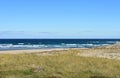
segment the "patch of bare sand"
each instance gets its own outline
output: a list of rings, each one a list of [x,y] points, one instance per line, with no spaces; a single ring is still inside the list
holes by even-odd
[[[120,49],[87,49],[89,50],[84,50],[77,54],[78,56],[91,57],[97,57],[104,58],[115,59],[119,59],[120,61]]]

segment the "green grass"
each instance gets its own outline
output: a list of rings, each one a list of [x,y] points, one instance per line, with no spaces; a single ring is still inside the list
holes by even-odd
[[[77,53],[80,51],[73,50],[69,50],[69,52],[60,54],[46,55],[42,56],[44,55],[28,54],[0,54],[0,78],[120,78],[120,61],[118,60],[107,59],[101,58],[97,58],[85,57],[77,56]]]

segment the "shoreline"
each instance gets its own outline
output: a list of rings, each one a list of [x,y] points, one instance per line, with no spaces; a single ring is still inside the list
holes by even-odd
[[[0,54],[19,54],[30,53],[34,53],[43,52],[48,51],[46,52],[56,51],[60,51],[69,50],[71,48],[56,48],[52,49],[32,49],[20,50],[6,50],[0,51]]]
[[[14,50],[0,50],[0,54],[20,54],[29,53],[27,54],[32,53],[40,53],[45,52],[58,51],[67,51],[71,49],[79,50],[84,49],[90,49],[88,48],[49,48],[45,49],[28,49]]]

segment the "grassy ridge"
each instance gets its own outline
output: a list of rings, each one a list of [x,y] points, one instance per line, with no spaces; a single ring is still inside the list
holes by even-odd
[[[18,54],[14,55],[10,54],[0,54],[0,78],[120,78],[120,61],[118,60],[107,59],[99,58],[95,58],[85,57],[77,56],[78,51],[74,50],[69,50],[69,52],[60,54],[46,55],[42,56],[44,55],[28,54]]]

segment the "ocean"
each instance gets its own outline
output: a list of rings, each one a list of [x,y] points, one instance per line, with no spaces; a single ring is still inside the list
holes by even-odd
[[[60,48],[89,48],[102,46],[114,44],[120,42],[120,39],[0,39],[0,50],[18,50],[33,49],[45,49]]]

